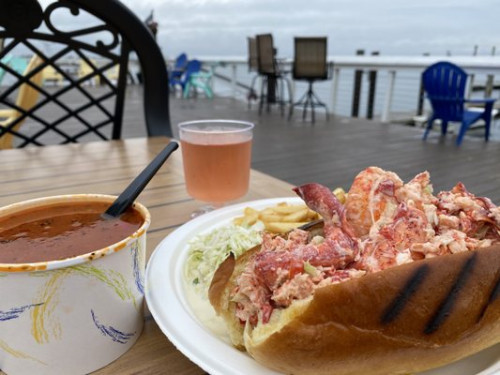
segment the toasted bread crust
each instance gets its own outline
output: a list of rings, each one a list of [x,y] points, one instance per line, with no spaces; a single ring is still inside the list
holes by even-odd
[[[247,326],[244,335],[241,325],[234,315],[234,304],[229,299],[230,292],[235,288],[237,276],[255,253],[255,249],[247,257],[236,260],[232,271],[227,269],[218,276],[226,279],[226,292],[215,294],[211,301],[230,327],[240,327],[232,334],[257,361],[273,369],[289,374],[401,374],[421,371],[448,363],[467,356],[500,342],[500,245],[477,250],[418,261],[318,289],[310,301],[294,303],[286,309],[288,314],[275,310],[269,323],[255,328]]]

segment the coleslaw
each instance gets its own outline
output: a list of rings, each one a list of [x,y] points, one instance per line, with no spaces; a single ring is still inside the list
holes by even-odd
[[[192,287],[196,293],[206,299],[211,281],[215,272],[220,264],[232,253],[237,257],[241,255],[246,251],[258,245],[262,242],[262,231],[265,227],[259,220],[257,223],[249,227],[244,227],[233,224],[231,224],[217,228],[207,233],[198,235],[189,242],[188,256],[185,265],[184,275],[188,285]]]

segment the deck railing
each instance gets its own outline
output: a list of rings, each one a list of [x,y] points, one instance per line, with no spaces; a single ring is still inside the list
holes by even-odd
[[[389,122],[394,114],[402,112],[413,116],[421,115],[424,109],[420,80],[421,74],[426,67],[436,62],[445,60],[459,65],[469,73],[468,92],[469,96],[479,95],[499,97],[499,87],[495,85],[495,76],[500,80],[500,56],[424,56],[420,57],[398,56],[331,56],[328,60],[333,66],[334,73],[330,84],[327,104],[331,113],[346,114],[349,103],[345,96],[352,97],[351,106],[357,99],[359,104],[359,97],[367,107],[371,105],[373,110],[373,101],[377,99],[381,122]],[[233,96],[241,95],[248,87],[249,77],[246,57],[206,57],[201,59],[206,69],[211,69],[216,75],[224,77],[230,84],[231,91]],[[357,92],[354,83],[355,71],[359,71],[370,80],[371,89],[365,87],[362,92]],[[394,108],[395,98],[402,102],[406,101],[405,108]],[[282,59],[284,65],[290,65],[292,61],[288,59]],[[379,80],[378,85],[373,81],[374,77]],[[374,111],[367,110],[367,117],[372,117],[368,114]],[[370,98],[370,93],[375,95]],[[350,91],[350,95],[345,94]]]

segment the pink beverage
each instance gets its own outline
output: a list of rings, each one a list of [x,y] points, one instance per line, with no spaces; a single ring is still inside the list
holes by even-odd
[[[180,124],[180,134],[187,192],[195,199],[212,203],[222,203],[234,200],[245,195],[248,191],[251,159],[252,124],[235,122],[204,121]]]

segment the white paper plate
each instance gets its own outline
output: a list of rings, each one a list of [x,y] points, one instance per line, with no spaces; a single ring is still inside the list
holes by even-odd
[[[276,198],[249,202],[226,207],[201,216],[187,223],[173,232],[160,243],[153,253],[146,270],[146,301],[153,316],[162,331],[177,348],[192,361],[212,375],[230,375],[234,374],[257,375],[278,374],[262,366],[246,354],[234,348],[223,338],[217,335],[203,323],[193,310],[187,298],[183,274],[188,247],[188,241],[198,234],[210,231],[219,226],[226,225],[236,216],[241,216],[245,206],[260,209],[285,201],[296,204],[302,202],[299,198]],[[500,374],[500,344],[480,353],[449,365],[422,373],[422,375],[491,375]]]

